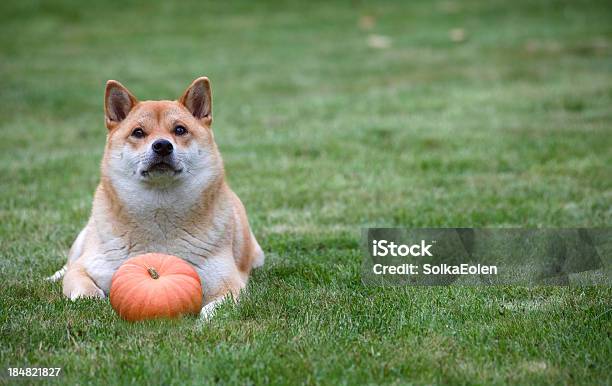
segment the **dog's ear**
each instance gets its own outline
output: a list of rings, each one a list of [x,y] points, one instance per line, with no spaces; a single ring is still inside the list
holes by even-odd
[[[197,119],[205,126],[210,127],[212,120],[212,93],[209,79],[206,77],[200,77],[193,81],[189,87],[185,91],[179,100],[179,102],[185,106],[192,114]]]
[[[138,103],[137,99],[120,83],[114,80],[110,80],[106,83],[105,98],[105,120],[107,128],[111,130],[117,126],[122,120],[124,120],[133,107]]]

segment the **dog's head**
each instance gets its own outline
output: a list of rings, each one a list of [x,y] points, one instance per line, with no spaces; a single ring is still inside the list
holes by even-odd
[[[107,82],[105,96],[105,117],[108,133],[104,159],[102,165],[103,176],[111,179],[114,184],[134,188],[144,187],[157,188],[165,188],[173,186],[203,184],[222,173],[222,163],[211,131],[212,117],[212,97],[210,83],[207,77],[202,77],[195,80],[177,101],[138,101],[134,95],[118,82],[112,80]]]

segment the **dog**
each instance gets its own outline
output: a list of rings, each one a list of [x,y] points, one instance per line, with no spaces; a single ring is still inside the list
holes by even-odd
[[[251,231],[243,204],[226,182],[223,162],[215,141],[212,129],[212,93],[209,78],[201,77],[193,81],[178,100],[138,101],[130,91],[117,81],[108,80],[105,92],[105,123],[108,130],[104,154],[101,164],[101,177],[94,196],[90,218],[70,248],[66,265],[48,279],[55,281],[63,277],[63,294],[73,300],[86,297],[103,298],[109,295],[112,276],[129,257],[151,252],[162,253],[179,256],[191,264],[200,276],[203,288],[203,307],[200,315],[206,319],[213,314],[216,306],[227,297],[237,299],[241,290],[246,286],[251,270],[264,264],[264,253]]]

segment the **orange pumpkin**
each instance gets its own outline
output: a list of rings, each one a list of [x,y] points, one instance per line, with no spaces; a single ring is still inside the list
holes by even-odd
[[[110,301],[113,308],[122,318],[128,321],[135,321],[158,318],[174,318],[184,314],[199,314],[202,304],[202,290],[200,278],[192,266],[185,261],[175,256],[153,253],[149,253],[128,259],[116,272],[112,278],[110,294]]]

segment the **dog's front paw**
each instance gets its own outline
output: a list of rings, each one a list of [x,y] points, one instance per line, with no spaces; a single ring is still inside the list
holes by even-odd
[[[209,320],[213,317],[215,312],[217,308],[221,303],[224,299],[222,298],[210,302],[203,307],[202,308],[200,314],[200,319],[205,321]]]
[[[94,285],[89,286],[79,286],[72,288],[68,291],[64,291],[64,295],[73,301],[80,298],[105,298],[105,293],[101,289]]]

